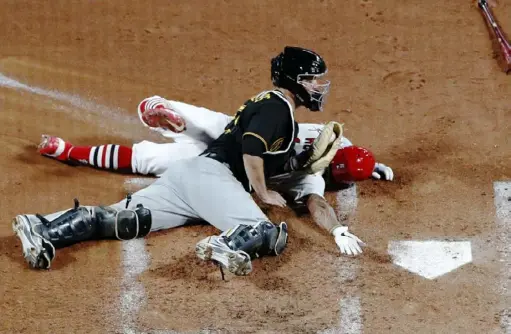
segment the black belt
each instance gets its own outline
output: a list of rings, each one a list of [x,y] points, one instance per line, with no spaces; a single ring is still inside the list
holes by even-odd
[[[230,170],[230,165],[223,159],[222,159],[220,155],[214,152],[204,152],[199,155],[200,156],[210,158],[219,162],[223,164],[229,168]]]
[[[214,159],[220,161],[220,159],[218,158],[220,158],[218,154],[214,152],[204,152],[199,155],[200,156],[202,156]]]

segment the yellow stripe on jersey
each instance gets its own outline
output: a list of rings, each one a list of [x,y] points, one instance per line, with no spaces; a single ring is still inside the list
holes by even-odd
[[[259,135],[255,133],[251,132],[245,132],[243,135],[243,137],[247,135],[251,135],[257,138],[262,141],[265,147],[265,150],[267,153],[268,149],[268,145],[265,139]]]

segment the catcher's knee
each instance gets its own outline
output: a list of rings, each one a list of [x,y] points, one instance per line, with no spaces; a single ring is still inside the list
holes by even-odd
[[[103,226],[105,230],[111,230],[113,227],[113,232],[107,233],[120,240],[128,240],[145,237],[150,231],[152,224],[152,219],[150,210],[144,207],[139,203],[134,210],[128,209],[115,210],[109,207],[98,207],[96,210],[96,215],[99,225]]]
[[[115,219],[115,228],[116,238],[120,240],[128,240],[136,238],[141,238],[146,236],[150,231],[152,223],[151,214],[150,209],[145,208],[140,204],[138,204],[135,210],[129,210],[127,209],[119,211]]]
[[[253,258],[269,255],[280,255],[284,250],[287,244],[288,236],[287,224],[284,221],[277,226],[270,222],[265,221],[253,226],[249,225],[239,225],[225,233],[225,238],[228,245],[231,249],[238,250],[242,250],[249,254]]]

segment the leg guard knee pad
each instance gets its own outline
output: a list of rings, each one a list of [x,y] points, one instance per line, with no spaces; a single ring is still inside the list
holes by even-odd
[[[132,240],[130,239],[145,237],[150,231],[152,221],[151,220],[151,213],[149,209],[145,208],[140,204],[138,204],[135,210],[130,210],[126,209],[118,211],[115,216],[115,220],[114,224],[115,230],[115,237],[120,240]]]
[[[266,222],[261,222],[254,226],[248,225],[239,225],[234,228],[227,231],[222,234],[228,246],[234,250],[242,250],[249,254],[253,258],[269,255],[280,255],[284,250],[287,244],[288,235],[287,224],[283,221],[279,226],[275,226],[273,223],[265,221]]]

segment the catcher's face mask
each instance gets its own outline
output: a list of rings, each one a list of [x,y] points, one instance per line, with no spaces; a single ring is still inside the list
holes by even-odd
[[[310,96],[310,100],[315,110],[323,111],[323,106],[326,101],[327,96],[329,92],[330,86],[330,81],[324,78],[325,73],[313,76],[307,75],[298,75],[297,83],[303,86]]]

